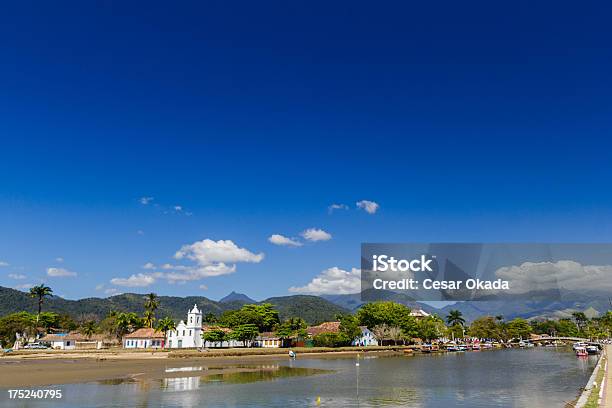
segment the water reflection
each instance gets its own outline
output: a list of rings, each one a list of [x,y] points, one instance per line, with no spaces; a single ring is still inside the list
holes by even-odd
[[[182,367],[166,368],[165,371],[167,373],[181,372],[185,372],[202,371],[204,367],[200,366],[185,366],[187,367]]]
[[[281,378],[307,376],[316,374],[329,373],[329,370],[295,367],[274,365],[270,366],[263,366],[255,369],[213,374],[201,378],[206,382],[222,382],[234,384],[238,384],[249,383],[259,381],[269,381]]]
[[[200,387],[201,377],[196,376],[194,377],[187,377],[165,378],[161,379],[161,388],[166,391],[176,392],[179,391],[188,391],[197,389]]]

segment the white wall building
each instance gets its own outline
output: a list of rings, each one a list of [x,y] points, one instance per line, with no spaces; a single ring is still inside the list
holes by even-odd
[[[360,336],[353,340],[352,345],[357,346],[377,346],[378,342],[376,338],[372,332],[365,326],[360,326],[361,332]]]
[[[202,346],[202,313],[198,308],[196,303],[192,310],[188,311],[186,322],[181,320],[177,326],[176,330],[170,331],[167,334],[167,348],[197,348]]]

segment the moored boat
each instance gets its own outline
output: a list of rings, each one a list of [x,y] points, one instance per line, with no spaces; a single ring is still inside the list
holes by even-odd
[[[585,347],[579,346],[578,345],[575,349],[575,352],[576,356],[581,357],[588,356],[588,353]]]
[[[585,348],[588,354],[599,354],[599,348],[595,345],[587,345]]]

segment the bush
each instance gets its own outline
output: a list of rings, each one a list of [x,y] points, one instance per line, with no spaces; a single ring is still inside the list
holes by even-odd
[[[350,345],[351,341],[344,333],[321,333],[313,337],[313,340],[315,347],[340,347]]]

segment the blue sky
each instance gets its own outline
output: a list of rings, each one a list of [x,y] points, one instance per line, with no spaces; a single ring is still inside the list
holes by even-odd
[[[327,270],[340,275],[358,266],[360,242],[610,242],[612,92],[609,10],[605,5],[519,2],[513,5],[440,3],[434,5],[391,3],[376,7],[366,2],[185,3],[173,9],[166,3],[98,3],[8,4],[0,17],[0,262],[0,285],[14,287],[44,281],[60,295],[75,298],[130,291],[218,298],[235,289],[256,298],[290,294],[289,287],[303,287]],[[174,257],[182,247],[207,240],[214,241],[203,255],[187,251],[181,260]],[[330,240],[310,241],[299,235],[311,227],[331,234]],[[273,245],[268,239],[274,233],[302,242],[299,247]],[[355,206],[363,199],[380,205],[373,215]],[[231,273],[194,279],[219,268],[220,258]],[[149,286],[117,285],[133,275]],[[188,274],[180,279],[169,283],[169,272]],[[222,255],[210,255],[218,245],[227,249]],[[328,213],[333,203],[350,207]],[[142,197],[154,197],[145,206]],[[161,269],[166,262],[176,269]]]

